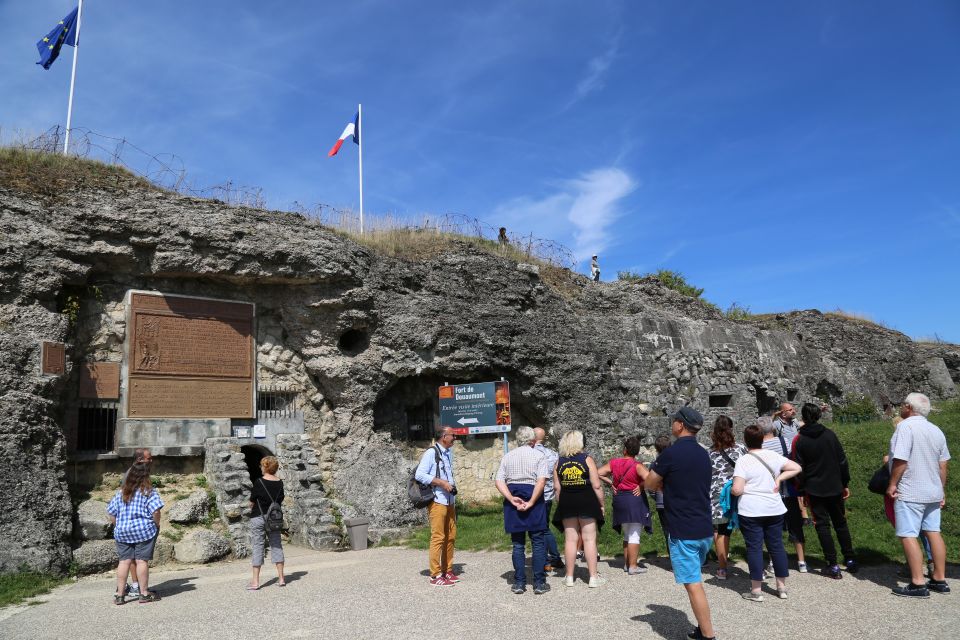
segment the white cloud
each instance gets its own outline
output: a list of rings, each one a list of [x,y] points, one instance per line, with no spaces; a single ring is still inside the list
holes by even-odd
[[[617,33],[614,37],[609,47],[601,54],[593,57],[588,61],[586,73],[579,81],[575,89],[575,93],[564,107],[564,110],[568,109],[588,95],[604,88],[606,75],[619,53],[621,34]]]
[[[613,226],[622,215],[621,201],[638,187],[637,182],[621,169],[613,167],[593,169],[576,178],[560,182],[558,192],[539,198],[521,197],[515,198],[495,208],[489,219],[497,226],[505,226],[513,233],[531,233],[536,237],[553,240],[570,245],[576,260],[581,261],[595,254],[601,254],[612,242],[615,236]]]
[[[576,227],[574,253],[578,260],[600,253],[608,247],[613,237],[612,226],[622,214],[619,205],[620,201],[636,189],[637,184],[625,171],[611,167],[594,170],[567,184],[578,192],[567,216],[571,223]]]

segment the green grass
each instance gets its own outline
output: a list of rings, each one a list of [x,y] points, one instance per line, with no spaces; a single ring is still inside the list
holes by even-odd
[[[70,581],[70,578],[62,578],[29,571],[22,571],[14,574],[0,574],[0,607],[19,604],[32,597],[48,593],[54,588]]]
[[[862,564],[871,564],[904,561],[901,544],[884,516],[882,496],[870,493],[865,486],[887,451],[893,428],[889,420],[829,425],[835,430],[844,446],[849,460],[852,479],[850,484],[851,496],[847,503],[849,525],[855,549]],[[510,549],[510,539],[503,529],[502,505],[498,502],[483,504],[463,504],[458,509],[457,538],[457,549],[506,551]],[[949,562],[960,562],[960,469],[954,468],[948,478],[947,505],[942,514],[942,531],[947,546]],[[940,410],[928,417],[944,431],[951,451],[960,453],[960,401],[940,404]],[[641,556],[666,555],[666,547],[659,523],[654,516],[654,533],[641,537]],[[622,554],[622,539],[609,525],[602,528],[599,543],[600,554],[606,559]],[[808,558],[815,561],[822,559],[822,553],[814,528],[806,527],[806,551]],[[428,549],[430,527],[420,527],[404,543],[414,549]],[[740,559],[746,557],[742,536],[735,532],[731,544],[733,557]],[[562,549],[563,537],[553,530]],[[608,495],[607,515],[613,514]],[[788,554],[793,554],[793,546],[787,543]]]

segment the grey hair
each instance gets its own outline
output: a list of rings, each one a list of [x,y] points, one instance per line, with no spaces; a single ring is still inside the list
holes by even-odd
[[[931,405],[929,398],[925,395],[921,393],[914,392],[907,395],[904,401],[918,414],[925,417],[930,413]]]
[[[517,429],[516,434],[516,441],[518,445],[524,446],[536,440],[536,436],[533,428],[528,426],[522,426]]]
[[[756,423],[759,427],[761,431],[764,436],[774,433],[775,429],[773,422],[772,416],[762,416],[757,418]]]

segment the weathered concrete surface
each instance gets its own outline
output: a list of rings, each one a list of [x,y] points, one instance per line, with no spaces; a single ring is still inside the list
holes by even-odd
[[[199,522],[205,520],[209,513],[209,498],[206,492],[199,489],[186,498],[175,502],[170,508],[168,515],[169,521],[180,524],[190,524]]]
[[[780,400],[804,401],[819,395],[835,401],[850,393],[867,393],[879,404],[918,389],[940,397],[953,396],[960,366],[955,346],[918,345],[896,332],[807,310],[751,324],[726,321],[717,311],[649,280],[596,284],[579,275],[545,266],[533,269],[465,241],[410,261],[385,257],[315,223],[292,214],[249,210],[142,188],[119,175],[114,184],[50,196],[9,190],[0,179],[0,470],[0,570],[11,570],[25,561],[38,568],[64,570],[69,561],[70,509],[63,466],[77,404],[77,361],[120,359],[126,330],[122,302],[129,288],[255,302],[257,310],[258,377],[299,390],[307,439],[293,464],[307,507],[292,505],[287,514],[298,514],[297,540],[327,545],[338,515],[369,515],[375,532],[420,521],[424,514],[407,508],[404,482],[423,442],[407,442],[408,425],[422,419],[417,409],[431,402],[439,384],[507,378],[511,382],[514,424],[544,425],[554,436],[574,426],[585,431],[592,450],[603,456],[615,450],[624,435],[640,433],[648,444],[666,427],[665,413],[688,401],[711,418],[725,412],[741,426]],[[231,488],[217,497],[239,550],[248,483],[242,454],[224,474]],[[68,343],[68,375],[53,379],[37,376],[40,339]],[[479,492],[489,477],[489,461],[482,459],[468,469]],[[465,449],[498,446],[496,440],[479,438],[463,445]],[[8,514],[27,505],[27,522]],[[60,311],[74,308],[75,322]]]
[[[215,532],[204,529],[200,529],[191,532],[174,545],[174,555],[178,562],[185,563],[207,563],[221,558],[229,554],[231,549],[229,541],[223,536]]]
[[[598,589],[588,589],[580,579],[573,588],[565,588],[560,577],[547,578],[553,590],[541,596],[511,594],[507,583],[512,574],[509,553],[457,553],[455,561],[464,581],[452,588],[432,588],[426,582],[427,552],[379,548],[362,552],[325,553],[287,547],[287,588],[277,588],[271,566],[264,566],[260,591],[243,590],[251,574],[248,562],[222,563],[176,570],[151,570],[150,584],[164,596],[158,604],[114,606],[111,597],[115,584],[113,576],[90,577],[41,598],[45,604],[0,610],[0,636],[8,640],[69,637],[73,640],[137,638],[218,640],[222,638],[262,638],[264,628],[275,638],[420,638],[427,627],[431,638],[539,638],[558,634],[591,640],[618,638],[685,638],[694,620],[683,588],[675,583],[663,560],[651,564],[647,575],[629,577],[601,562],[601,574],[610,580]],[[763,603],[744,602],[740,593],[750,588],[745,565],[739,563],[726,583],[710,579],[705,587],[718,637],[745,640],[788,640],[811,637],[812,630],[826,624],[837,638],[879,637],[892,639],[951,638],[960,623],[960,608],[954,605],[955,594],[916,601],[891,595],[897,567],[864,567],[859,574],[835,581],[812,574],[791,574],[788,580],[790,599],[780,600],[770,593]],[[956,567],[948,568],[947,580],[957,580]]]

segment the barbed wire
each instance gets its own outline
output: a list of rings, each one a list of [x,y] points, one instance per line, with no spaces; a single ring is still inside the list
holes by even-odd
[[[228,181],[208,187],[199,187],[189,180],[183,160],[174,153],[153,154],[140,148],[125,138],[106,135],[75,126],[71,131],[69,153],[75,156],[96,160],[121,167],[164,189],[199,198],[215,199],[231,206],[266,209],[268,205],[262,188],[238,184]],[[500,229],[478,218],[459,213],[425,214],[413,218],[378,214],[364,215],[364,234],[400,230],[456,235],[483,239],[560,267],[572,269],[577,265],[573,253],[560,242],[506,231],[502,238]],[[354,235],[360,235],[360,217],[355,211],[321,203],[307,206],[295,201],[286,210]],[[63,147],[64,127],[56,125],[37,137],[20,142],[13,146],[48,153],[60,153]]]

